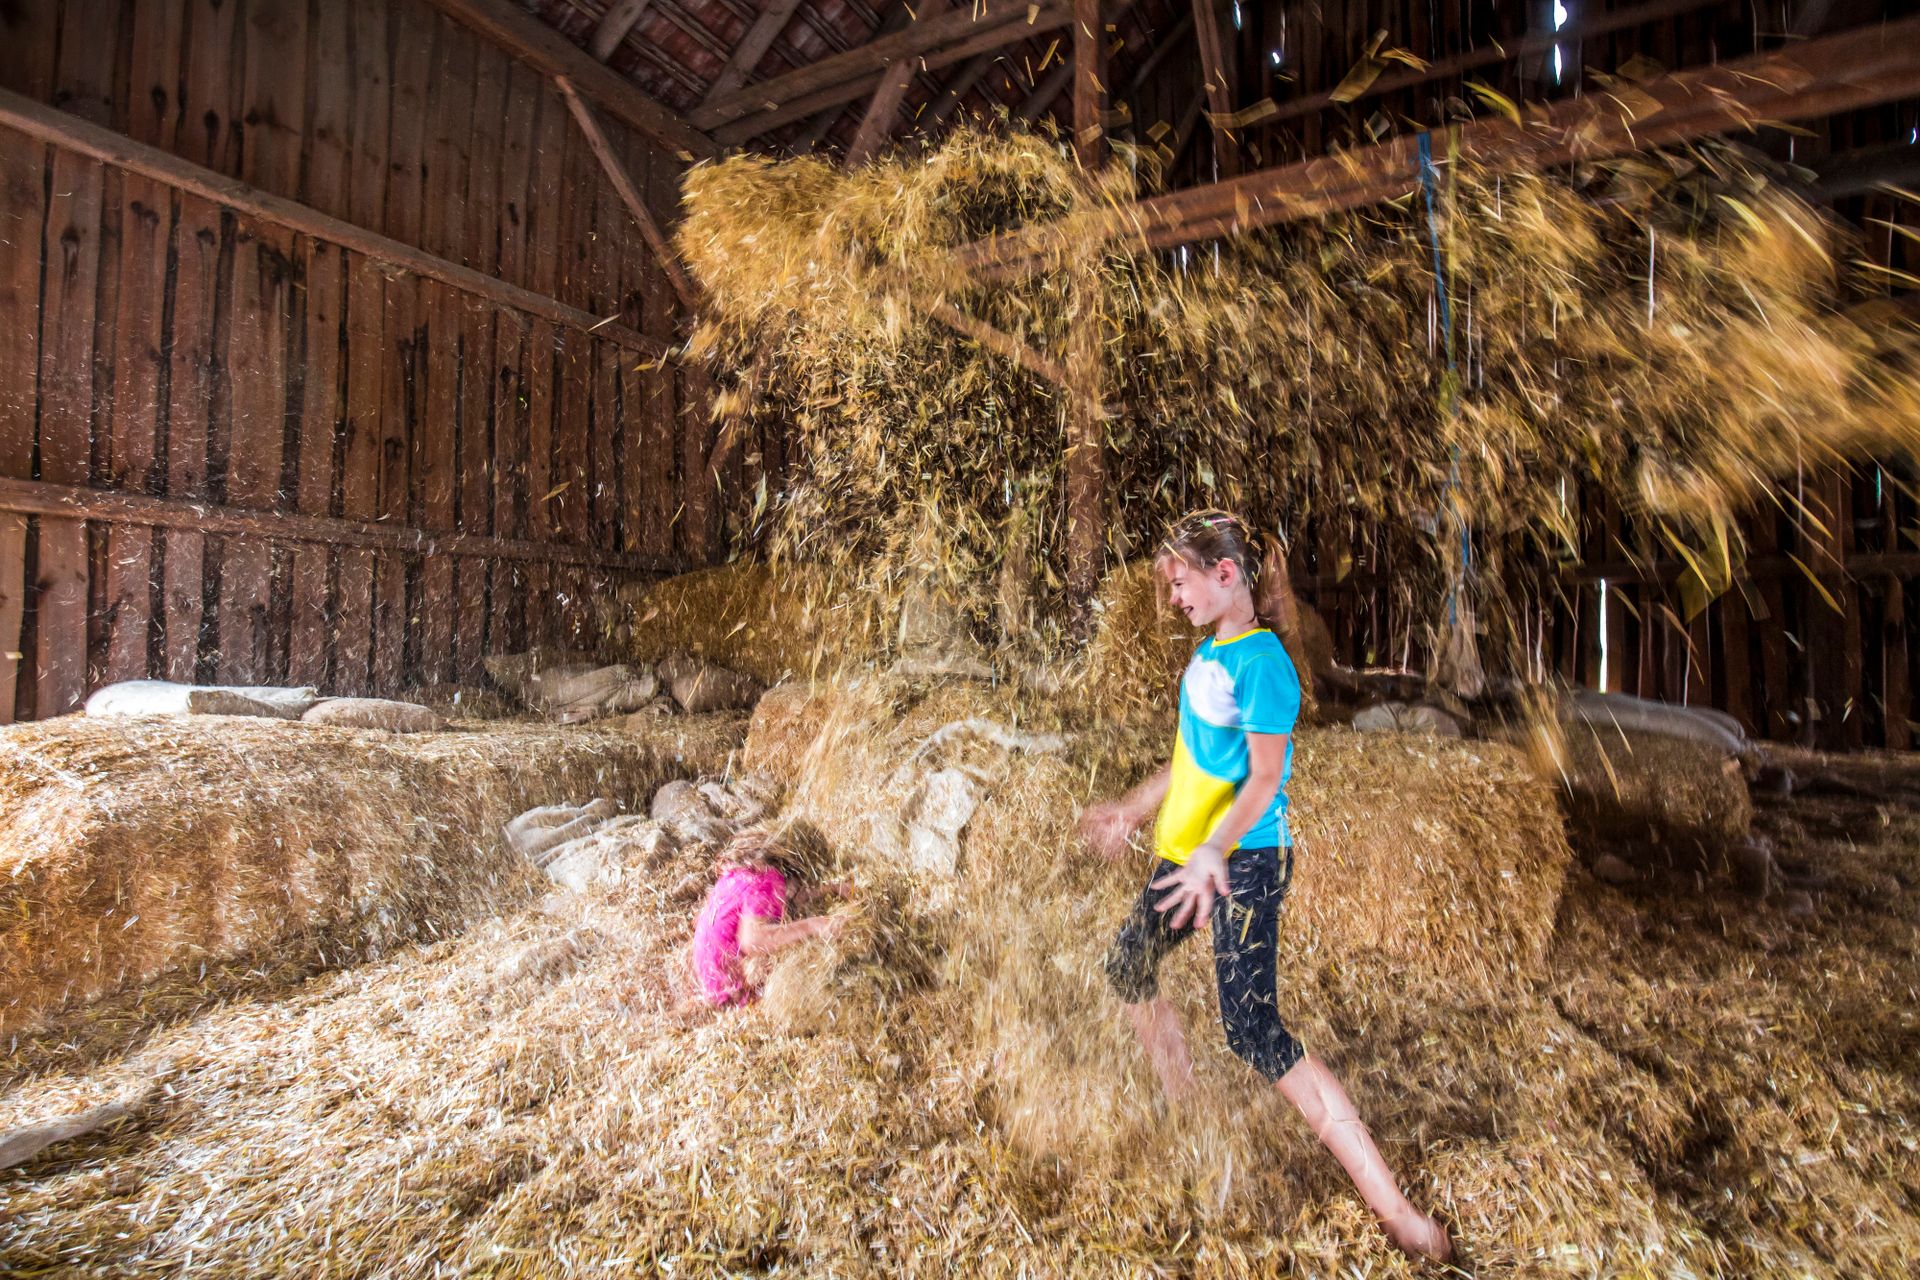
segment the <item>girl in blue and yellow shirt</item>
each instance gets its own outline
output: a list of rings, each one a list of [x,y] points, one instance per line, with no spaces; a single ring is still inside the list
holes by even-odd
[[[1157,993],[1160,960],[1201,926],[1212,923],[1220,1008],[1229,1046],[1290,1099],[1351,1177],[1396,1246],[1410,1253],[1445,1261],[1453,1251],[1446,1228],[1407,1201],[1339,1081],[1289,1034],[1276,1008],[1278,915],[1291,878],[1293,851],[1287,816],[1294,725],[1302,693],[1293,663],[1274,632],[1260,625],[1254,603],[1257,566],[1244,525],[1225,512],[1200,512],[1177,523],[1155,561],[1170,586],[1171,602],[1196,626],[1209,629],[1181,680],[1178,727],[1171,762],[1124,797],[1088,808],[1080,825],[1091,846],[1109,858],[1118,860],[1138,827],[1155,815],[1153,872],[1108,952],[1106,970],[1170,1099],[1178,1100],[1194,1083],[1185,1038],[1171,1005]]]

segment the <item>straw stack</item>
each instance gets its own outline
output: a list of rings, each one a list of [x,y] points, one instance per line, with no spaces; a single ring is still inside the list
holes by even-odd
[[[664,722],[644,733],[523,726],[408,736],[242,718],[106,720],[70,717],[7,728],[0,741],[0,1030],[12,1031],[68,1003],[85,1001],[166,972],[315,943],[334,962],[385,951],[405,941],[444,934],[529,893],[534,882],[500,837],[501,824],[527,807],[603,796],[642,807],[654,788],[669,778],[720,767],[738,739],[738,717]]]

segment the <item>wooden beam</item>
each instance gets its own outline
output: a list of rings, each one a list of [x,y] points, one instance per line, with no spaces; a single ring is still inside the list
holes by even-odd
[[[716,157],[720,149],[711,138],[670,111],[521,8],[505,0],[429,0],[435,7],[496,43],[550,77],[567,76],[599,106],[620,121],[654,139],[688,159]]]
[[[575,565],[612,572],[668,573],[684,571],[687,563],[674,557],[609,553],[589,547],[426,530],[383,523],[241,508],[29,480],[0,478],[0,511],[65,520],[83,520],[366,549],[420,556],[464,556]]]
[[[121,170],[139,174],[235,210],[299,232],[303,232],[422,277],[437,280],[499,305],[562,324],[655,356],[665,356],[671,347],[617,323],[610,323],[544,295],[513,285],[289,200],[268,193],[11,92],[0,89],[0,125]]]
[[[1422,69],[1383,74],[1350,101],[1356,101],[1454,77],[1477,68],[1519,60],[1570,43],[1676,17],[1716,5],[1719,0],[1658,0],[1631,8],[1611,11],[1574,22],[1558,31],[1535,32],[1513,42],[1485,46],[1433,62]],[[1279,102],[1278,111],[1261,121],[1262,127],[1312,114],[1331,107],[1351,104],[1334,102],[1331,90]]]
[[[1047,72],[1022,101],[1014,114],[1019,118],[1030,122],[1039,118],[1068,88],[1074,77],[1074,62],[1070,52]]]
[[[1224,41],[1219,27],[1216,0],[1192,0],[1192,9],[1199,46],[1202,76],[1212,116],[1222,119],[1233,112],[1233,92],[1228,73]],[[1217,120],[1213,125],[1216,165],[1219,175],[1230,177],[1238,172],[1238,154],[1230,134]]]
[[[1815,118],[1910,96],[1920,79],[1920,18],[1820,38],[1754,58],[1673,73],[1648,82],[1526,109],[1519,124],[1504,119],[1475,121],[1460,127],[1458,150],[1463,161],[1500,171],[1539,170],[1577,161],[1593,161],[1777,121]],[[954,255],[957,268],[994,280],[1023,275],[1084,251],[1089,242],[1117,238],[1139,248],[1169,247],[1404,197],[1418,187],[1418,138],[1410,136],[1344,154],[1279,167],[1106,210],[1096,210],[963,248]]]
[[[914,73],[913,59],[901,59],[884,72],[846,153],[845,163],[850,169],[865,164],[891,135],[894,122]]]
[[[588,42],[588,50],[595,60],[605,63],[624,40],[648,7],[649,0],[615,0],[598,23]]]
[[[939,95],[920,117],[919,126],[923,132],[930,132],[944,123],[991,68],[1000,55],[996,49],[975,55],[942,89]]]
[[[727,63],[702,100],[702,105],[712,104],[741,88],[791,20],[802,0],[772,0],[741,39]]]
[[[1194,17],[1190,10],[1147,56],[1130,78],[1129,93],[1137,92],[1170,55],[1179,50],[1194,33]]]
[[[689,313],[698,309],[699,292],[685,270],[670,240],[664,233],[601,128],[592,110],[568,77],[560,76],[555,81],[576,122],[611,183],[641,230],[643,237],[666,273],[682,303]]]
[[[1104,17],[1105,7],[1100,0],[1073,0],[1072,42],[1073,108],[1073,140],[1076,154],[1083,169],[1090,172],[1104,167],[1110,153],[1105,130],[1105,117],[1108,94],[1108,45]]]
[[[1069,0],[1052,0],[1034,11],[1003,2],[990,11],[968,6],[908,23],[902,30],[878,37],[866,44],[756,85],[749,86],[690,112],[689,120],[696,128],[716,130],[715,139],[749,137],[840,102],[850,101],[874,91],[885,68],[903,58],[921,58],[928,69],[953,64],[989,48],[1002,47],[1066,25],[1070,20]]]
[[[865,164],[891,135],[902,102],[916,72],[917,57],[907,56],[892,63],[884,71],[847,151],[845,162],[849,168]],[[910,22],[946,12],[950,6],[947,0],[928,0],[918,12],[903,4],[892,21],[903,29]]]

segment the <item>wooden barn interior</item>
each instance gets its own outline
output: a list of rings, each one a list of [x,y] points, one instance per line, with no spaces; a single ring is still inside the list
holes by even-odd
[[[1221,1046],[1204,947],[1166,962],[1194,1046],[1200,1103],[1167,1109],[1106,985],[1101,958],[1139,880],[1082,855],[1075,822],[1165,759],[1192,633],[1170,631],[1122,408],[1134,376],[1082,300],[1089,252],[1126,280],[1196,280],[1238,247],[1303,226],[1408,228],[1429,365],[1454,356],[1449,173],[1554,183],[1598,206],[1581,174],[1616,163],[1740,177],[1719,218],[1789,207],[1832,260],[1816,321],[1842,323],[1877,394],[1857,449],[1808,447],[1717,530],[1718,569],[1631,494],[1562,479],[1561,534],[1461,534],[1503,577],[1476,621],[1414,581],[1420,534],[1357,504],[1240,513],[1274,529],[1304,707],[1290,765],[1301,852],[1282,924],[1281,1008],[1345,1080],[1410,1196],[1454,1233],[1456,1274],[1908,1276],[1920,1272],[1920,770],[1912,761],[1920,670],[1920,357],[1920,7],[1893,0],[273,0],[0,0],[0,856],[0,1273],[285,1275],[1445,1274],[1396,1252],[1314,1136]],[[725,265],[775,256],[718,192],[817,192],[820,247],[929,169],[1017,164],[1077,191],[1072,214],[1005,217],[915,278],[856,262],[919,361],[970,369],[1049,468],[1037,625],[1008,623],[1011,550],[971,614],[945,600],[882,507],[974,510],[902,462],[894,495],[835,507],[832,418],[903,357],[834,346],[801,392],[802,326],[763,328]],[[850,898],[834,936],[769,957],[756,1004],[716,1014],[690,992],[686,954],[705,893],[756,837],[815,831]],[[860,526],[894,558],[883,575],[795,553]],[[1236,505],[1204,467],[1173,482],[1188,507]],[[1062,279],[1059,310],[1020,321],[1034,279]],[[1466,383],[1435,371],[1430,403],[1473,399],[1473,337]],[[1426,423],[1355,432],[1356,451]]]

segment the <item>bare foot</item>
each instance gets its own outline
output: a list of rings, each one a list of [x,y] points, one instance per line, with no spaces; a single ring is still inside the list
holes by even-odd
[[[1445,1227],[1431,1217],[1411,1209],[1405,1213],[1381,1222],[1391,1242],[1405,1254],[1444,1264],[1451,1261],[1454,1255],[1453,1243]]]

